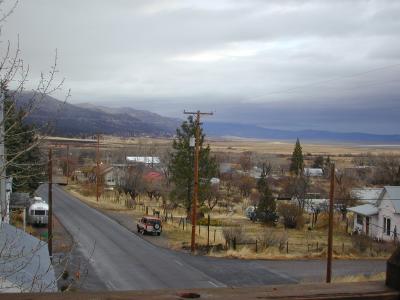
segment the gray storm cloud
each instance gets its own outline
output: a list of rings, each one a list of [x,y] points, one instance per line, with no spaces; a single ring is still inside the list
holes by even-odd
[[[400,2],[395,0],[313,1],[187,1],[110,1],[98,0],[86,1],[22,0],[2,28],[2,41],[9,40],[15,44],[18,34],[24,60],[30,64],[32,85],[41,70],[51,65],[54,49],[58,49],[60,74],[66,78],[66,87],[73,89],[71,102],[90,102],[114,105],[123,105],[152,110],[172,116],[179,116],[184,107],[201,107],[218,111],[219,120],[249,122],[265,126],[331,129],[345,130],[350,124],[358,130],[368,132],[399,133],[397,115],[393,112],[399,112],[400,44]]]

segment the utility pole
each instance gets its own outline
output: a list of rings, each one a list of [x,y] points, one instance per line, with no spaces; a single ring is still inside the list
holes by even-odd
[[[188,112],[184,111],[184,114],[196,115],[195,124],[195,144],[194,167],[194,185],[192,205],[192,212],[191,220],[192,224],[191,241],[191,252],[194,253],[195,251],[195,244],[196,222],[197,207],[198,199],[198,194],[199,176],[198,172],[199,166],[199,150],[200,130],[200,119],[201,115],[213,115],[213,113],[206,113],[198,111],[196,112]]]
[[[335,164],[333,163],[331,165],[330,184],[330,188],[329,209],[329,219],[328,240],[328,244],[327,263],[327,267],[326,282],[329,283],[331,282],[332,268],[332,262],[333,240],[333,216],[334,204],[333,206],[334,198],[334,193],[335,171]]]
[[[48,218],[48,249],[50,258],[52,259],[52,252],[53,232],[53,217],[52,219],[53,214],[53,210],[52,191],[52,149],[50,146],[48,156],[48,203],[49,207]]]
[[[96,157],[96,200],[98,203],[99,199],[99,178],[100,174],[99,165],[99,134],[97,134],[97,140]]]
[[[7,209],[8,207],[6,196],[6,168],[5,145],[5,128],[4,130],[5,125],[4,110],[5,99],[3,89],[0,92],[0,199],[1,217],[1,221],[8,223],[9,221],[9,217]]]
[[[67,186],[69,182],[69,144],[67,144],[66,163],[66,170],[67,182]]]

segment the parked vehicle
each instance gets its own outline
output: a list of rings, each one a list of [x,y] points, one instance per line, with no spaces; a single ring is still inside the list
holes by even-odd
[[[49,207],[47,203],[40,197],[34,197],[32,203],[29,207],[28,212],[28,216],[27,220],[29,224],[36,225],[47,225],[48,223],[48,215]]]
[[[162,231],[162,224],[160,218],[151,216],[144,216],[138,221],[137,226],[137,231],[143,234],[149,233],[153,234],[160,235]]]

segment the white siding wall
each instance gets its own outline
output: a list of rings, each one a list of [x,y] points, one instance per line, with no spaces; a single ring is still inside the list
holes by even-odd
[[[376,225],[379,225],[379,219],[378,215],[374,215],[369,217],[369,233],[368,235],[373,238],[379,238],[381,237],[379,227]],[[357,214],[354,214],[354,230],[358,229],[357,230],[365,234],[366,234],[366,226],[367,226],[366,222],[366,218],[365,216],[361,216],[363,223],[362,225],[357,222]]]
[[[400,215],[395,213],[395,210],[393,206],[391,201],[387,199],[387,194],[386,192],[381,203],[379,207],[378,233],[378,237],[382,237],[385,240],[393,240],[393,231],[396,225],[397,229],[397,233],[399,237],[400,223]],[[391,230],[390,236],[389,236],[385,233],[383,228],[384,224],[384,218],[389,218],[391,221],[391,226],[390,230]]]
[[[369,236],[373,237],[374,238],[379,238],[380,240],[381,236],[380,235],[382,231],[380,227],[379,226],[379,215],[374,215],[370,217],[370,232]]]

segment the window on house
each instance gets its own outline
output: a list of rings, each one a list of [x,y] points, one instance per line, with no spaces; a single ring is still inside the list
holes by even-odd
[[[383,221],[384,221],[383,227],[383,231],[386,235],[390,236],[391,230],[391,219],[389,218],[384,217]]]

